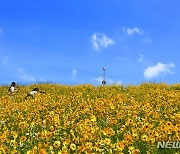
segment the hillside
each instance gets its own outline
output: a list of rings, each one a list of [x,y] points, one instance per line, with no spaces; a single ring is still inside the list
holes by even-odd
[[[18,91],[13,95],[7,94],[8,87],[4,86],[0,86],[0,153],[61,153],[138,153],[174,153],[179,151],[178,146],[180,147],[180,84],[171,85],[151,83],[143,83],[137,86],[130,85],[126,87],[122,85],[99,86],[95,87],[91,85],[66,86],[55,84],[43,84],[23,86],[17,86]],[[25,99],[27,93],[35,87],[37,87],[46,93],[37,93],[34,98],[29,98]],[[157,148],[158,142],[177,142],[174,148],[170,143],[170,148]]]

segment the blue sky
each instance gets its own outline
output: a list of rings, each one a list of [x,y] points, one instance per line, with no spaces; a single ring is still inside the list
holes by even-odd
[[[180,75],[180,42],[180,0],[97,0],[25,0],[0,0],[0,84],[8,84],[13,81],[23,84],[41,82],[55,82],[63,84],[82,84],[87,83],[96,84],[100,84],[102,79],[101,73],[102,67],[106,67],[106,79],[108,84],[138,84],[142,82],[152,82],[179,83]]]

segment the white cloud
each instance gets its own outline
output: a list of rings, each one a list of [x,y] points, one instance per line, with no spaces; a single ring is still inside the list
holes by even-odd
[[[1,61],[2,65],[7,65],[9,62],[9,58],[6,56],[5,56],[1,58]]]
[[[12,63],[14,62],[10,60],[7,56],[3,56],[2,58],[1,56],[0,62],[2,65],[2,66],[6,67],[6,69],[10,70],[11,73],[8,75],[12,76],[12,74],[14,79],[15,77],[23,81],[28,82],[34,82],[36,81],[36,77],[32,76],[34,75],[29,74],[22,68],[17,65],[18,64]]]
[[[99,48],[106,48],[110,45],[114,44],[114,41],[106,36],[104,33],[100,34],[101,33],[94,33],[91,37],[91,41],[93,45],[93,48],[98,51],[101,49]]]
[[[0,35],[1,37],[3,33],[3,29],[1,28],[0,28]]]
[[[101,83],[103,79],[100,75],[99,77],[95,78],[93,78],[93,81],[97,82],[98,84],[102,84]]]
[[[72,78],[76,78],[77,72],[76,68],[75,70],[74,68],[72,71]]]
[[[176,66],[173,64],[175,63],[163,64],[159,62],[158,64],[157,62],[157,65],[151,67],[151,66],[145,69],[144,72],[144,77],[147,78],[153,78],[163,74],[172,74],[171,70],[170,69]]]
[[[107,78],[106,80],[106,84],[118,84],[116,85],[122,84],[122,81],[121,80],[117,80],[117,81]],[[102,84],[103,77],[101,76],[100,76],[96,78],[92,78],[94,79],[92,80],[98,84]]]
[[[153,40],[152,42],[152,39],[148,38],[144,38],[142,41],[145,43],[150,44],[152,44]]]
[[[107,83],[110,84],[115,84],[119,85],[123,83],[122,82],[121,80],[116,81],[111,79],[107,79]]]
[[[131,36],[135,34],[140,34],[138,35],[143,34],[143,32],[140,28],[136,27],[132,28],[129,28],[123,27],[122,29],[124,33],[129,34],[127,35]]]
[[[32,75],[28,74],[25,70],[21,68],[17,68],[17,72],[19,79],[20,79],[27,82],[35,82],[36,81],[36,77],[35,77]]]
[[[144,55],[143,54],[139,54],[139,57],[138,62],[141,63],[142,63],[144,59]]]

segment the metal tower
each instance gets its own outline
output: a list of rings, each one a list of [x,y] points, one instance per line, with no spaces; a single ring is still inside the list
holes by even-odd
[[[105,85],[106,84],[105,73],[106,68],[105,67],[101,68],[103,69],[103,73],[101,73],[103,80],[102,79],[102,84]]]

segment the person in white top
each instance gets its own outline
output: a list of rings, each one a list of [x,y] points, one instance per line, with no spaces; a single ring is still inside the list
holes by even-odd
[[[16,83],[14,82],[12,82],[10,88],[9,86],[9,90],[10,94],[14,94],[15,91],[17,91],[17,89],[15,89]]]
[[[25,98],[31,97],[34,98],[35,94],[37,94],[39,92],[39,88],[34,88],[33,90],[29,92]],[[45,92],[41,92],[39,93],[43,93]]]

